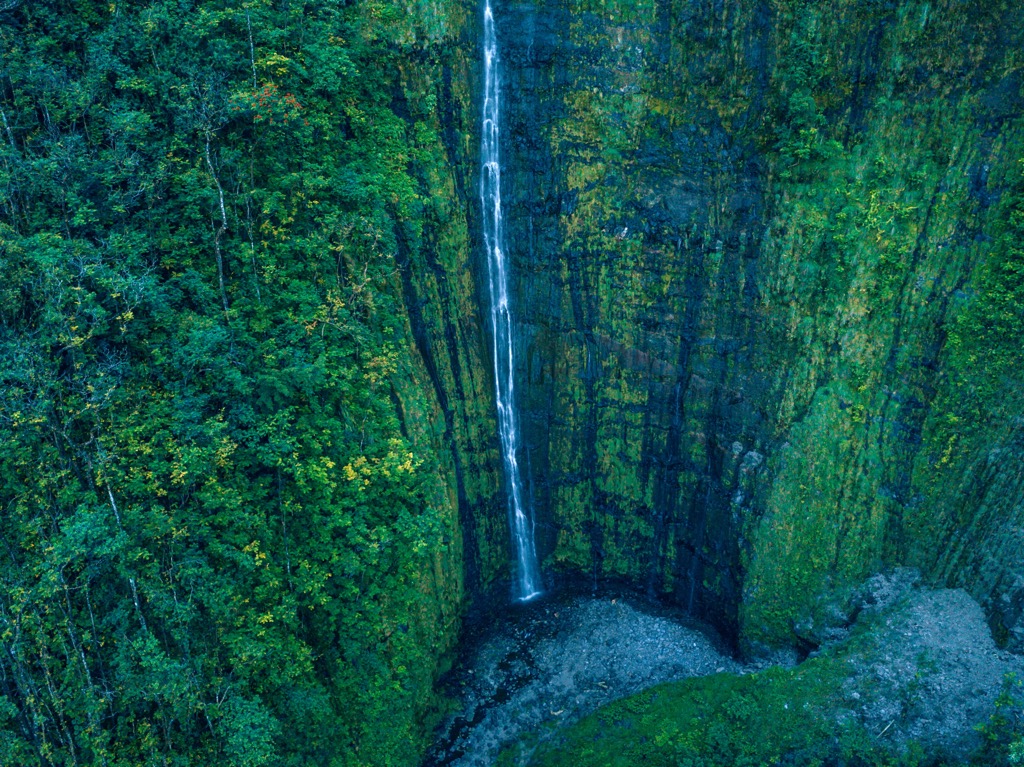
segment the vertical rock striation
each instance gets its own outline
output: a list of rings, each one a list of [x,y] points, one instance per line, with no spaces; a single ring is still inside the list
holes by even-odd
[[[1022,151],[1020,49],[1018,9],[945,3],[658,2],[630,3],[552,0],[499,8],[509,96],[504,206],[512,254],[512,289],[523,323],[517,377],[540,552],[557,570],[630,580],[742,634],[752,645],[799,641],[798,626],[849,583],[882,566],[919,564],[936,580],[964,586],[981,600],[1008,639],[1021,614],[1020,489],[1013,424],[1021,411],[1019,374],[971,363],[979,337],[964,328],[992,326],[985,306],[1001,264],[1013,259],[1006,243]],[[957,402],[969,394],[970,415]]]
[[[549,0],[495,7],[497,44],[503,63],[502,198],[508,301],[517,309],[514,371],[522,500],[535,512],[538,555],[555,574],[623,579],[670,599],[755,644],[801,642],[799,628],[848,583],[889,564],[917,565],[937,583],[966,587],[983,604],[1000,639],[1020,645],[1024,595],[1019,419],[1022,412],[1019,337],[1023,330],[1013,298],[1020,224],[1022,125],[1020,11],[998,4],[829,2],[629,3]],[[436,450],[457,506],[466,594],[481,594],[509,572],[502,452],[482,321],[491,300],[486,259],[469,245],[483,240],[487,214],[475,204],[479,116],[486,84],[475,32],[478,8],[466,6],[444,55],[407,67],[406,94],[434,91],[446,165],[414,164],[430,197],[419,229],[410,224],[402,264],[404,292],[417,353],[409,385],[427,387],[422,413],[434,412]]]

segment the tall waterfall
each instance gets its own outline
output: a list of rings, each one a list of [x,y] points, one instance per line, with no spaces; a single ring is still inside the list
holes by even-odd
[[[525,505],[521,473],[518,464],[518,426],[515,407],[513,377],[514,365],[512,318],[509,297],[508,263],[505,251],[500,179],[501,171],[499,152],[500,97],[497,44],[494,19],[490,0],[485,0],[484,19],[484,95],[481,158],[482,164],[480,187],[484,237],[487,260],[493,333],[493,351],[499,431],[506,477],[509,488],[509,511],[512,540],[516,556],[515,572],[513,580],[513,597],[519,601],[526,601],[540,594],[543,589],[535,546],[533,519]]]

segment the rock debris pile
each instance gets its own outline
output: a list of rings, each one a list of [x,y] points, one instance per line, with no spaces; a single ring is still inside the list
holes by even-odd
[[[564,596],[520,608],[471,650],[452,676],[448,686],[461,702],[462,710],[444,723],[440,740],[425,764],[475,767],[492,766],[501,748],[531,735],[539,741],[563,725],[576,721],[604,704],[663,682],[720,672],[741,670],[709,628],[632,597],[610,596],[598,598]]]

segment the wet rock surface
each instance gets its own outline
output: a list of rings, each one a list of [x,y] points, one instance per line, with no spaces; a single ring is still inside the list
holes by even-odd
[[[728,650],[707,626],[629,593],[605,593],[598,597],[574,595],[550,596],[525,605],[513,606],[493,624],[480,627],[478,636],[468,638],[466,653],[447,681],[448,693],[459,701],[459,711],[441,724],[436,745],[425,762],[425,767],[448,765],[474,767],[493,764],[502,748],[513,743],[536,744],[602,705],[663,682],[724,671],[740,671],[740,665],[728,656]]]
[[[1012,168],[1020,154],[1020,75],[995,64],[1020,46],[1021,11],[977,13],[966,5],[932,18],[926,45],[920,23],[898,3],[825,4],[810,14],[779,14],[771,3],[617,4],[496,2],[506,102],[502,178],[515,313],[518,404],[540,559],[554,555],[561,566],[655,590],[731,634],[740,609],[764,626],[757,640],[784,642],[791,622],[825,591],[861,578],[892,539],[906,541],[906,559],[937,581],[963,587],[978,598],[1004,641],[1024,646],[1024,564],[1021,560],[1020,386],[1012,379],[980,388],[996,393],[982,407],[989,424],[943,459],[946,447],[964,438],[941,425],[963,422],[957,381],[986,368],[945,353],[947,335],[969,305],[994,254],[992,235],[1003,230]],[[790,104],[805,34],[823,62],[809,84],[808,115]],[[806,118],[829,158],[810,159],[786,137],[800,136]],[[931,90],[951,72],[960,72],[967,86],[939,100]],[[453,320],[452,350],[471,347],[473,336]],[[484,578],[498,569],[490,548],[481,545]],[[877,219],[874,200],[885,200],[898,219]],[[864,238],[868,221],[884,225],[885,237]],[[466,161],[464,188],[475,183],[477,167]],[[836,557],[807,558],[810,549],[839,551]],[[484,535],[469,532],[466,550]]]
[[[721,672],[755,673],[770,665],[793,665],[792,656],[776,654],[745,665],[730,657],[728,647],[705,625],[625,591],[596,596],[575,594],[550,596],[530,604],[512,607],[496,620],[480,624],[466,640],[464,655],[447,679],[447,691],[458,705],[438,730],[436,743],[424,767],[493,765],[502,749],[516,743],[524,765],[538,746],[557,744],[567,727],[604,705],[662,683]],[[825,655],[831,661],[794,667],[794,674],[827,674],[835,678],[834,692],[814,706],[838,728],[861,727],[879,747],[899,753],[912,741],[952,764],[964,763],[981,742],[976,727],[989,719],[1007,674],[1024,677],[1024,658],[997,647],[978,602],[961,589],[922,589],[917,571],[901,569],[867,579],[836,612],[835,625],[819,625],[821,645],[810,657]]]

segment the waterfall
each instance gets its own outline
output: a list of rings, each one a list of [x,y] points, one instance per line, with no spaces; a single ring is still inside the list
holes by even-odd
[[[521,473],[518,464],[518,426],[515,407],[513,378],[514,364],[512,318],[509,297],[508,265],[505,253],[500,178],[499,137],[500,111],[497,44],[494,19],[490,0],[485,0],[484,19],[484,89],[481,158],[482,165],[480,186],[484,239],[487,261],[493,335],[493,354],[499,434],[507,483],[509,488],[509,512],[512,541],[516,557],[512,596],[518,601],[526,601],[540,594],[543,589],[535,546],[533,520],[525,505]]]

